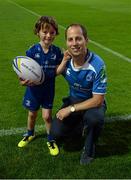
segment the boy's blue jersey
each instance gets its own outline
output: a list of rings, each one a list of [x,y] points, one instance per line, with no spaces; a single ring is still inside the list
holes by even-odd
[[[30,57],[39,63],[42,67],[45,74],[45,79],[43,83],[39,85],[29,87],[29,85],[26,89],[25,96],[24,95],[23,105],[27,108],[33,111],[38,110],[38,109],[40,106],[40,105],[44,108],[50,109],[52,108],[54,96],[55,86],[56,67],[60,64],[63,57],[63,55],[60,49],[60,48],[57,47],[53,45],[50,46],[48,53],[45,53],[42,48],[40,44],[39,43],[34,45],[31,48],[25,52],[28,57]]]
[[[53,45],[50,46],[49,49],[48,53],[45,53],[42,48],[40,44],[38,44],[40,43],[36,44],[30,48],[30,49],[26,51],[26,55],[29,57],[30,57],[38,62],[42,67],[45,74],[45,80],[44,84],[50,82],[47,80],[53,81],[55,78],[56,66],[60,64],[61,61],[63,56],[61,51],[60,48],[57,47]]]
[[[67,62],[66,68],[63,74],[69,85],[70,89],[70,96],[78,100],[86,100],[92,97],[94,93],[95,94],[105,94],[106,92],[107,83],[107,79],[105,71],[105,65],[103,61],[100,57],[95,54],[89,51],[86,57],[84,65],[78,68],[76,68],[74,67],[72,59],[71,60]]]

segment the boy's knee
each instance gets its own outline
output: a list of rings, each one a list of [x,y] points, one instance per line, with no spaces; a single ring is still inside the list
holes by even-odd
[[[43,121],[50,122],[51,122],[51,115],[48,113],[44,113],[42,116],[42,118],[45,120]]]
[[[37,115],[37,112],[35,112],[29,111],[28,116],[29,118],[33,120],[36,119]]]

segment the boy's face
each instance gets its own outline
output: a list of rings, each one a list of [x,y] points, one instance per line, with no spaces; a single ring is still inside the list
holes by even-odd
[[[42,42],[45,46],[49,47],[52,43],[55,38],[56,34],[56,30],[54,29],[52,25],[50,25],[47,27],[41,28],[38,34],[39,38],[40,38],[40,42]]]

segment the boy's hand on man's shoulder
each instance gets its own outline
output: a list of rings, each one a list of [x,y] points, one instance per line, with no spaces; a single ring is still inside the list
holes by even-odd
[[[69,51],[67,50],[64,51],[64,55],[63,59],[66,61],[71,59],[72,57]]]

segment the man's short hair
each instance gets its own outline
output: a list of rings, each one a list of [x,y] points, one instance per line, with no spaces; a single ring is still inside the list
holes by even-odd
[[[87,33],[87,32],[86,28],[82,25],[78,23],[75,23],[71,24],[66,28],[65,33],[65,39],[67,39],[67,32],[70,27],[80,27],[82,31],[84,38],[87,39],[88,38]]]

